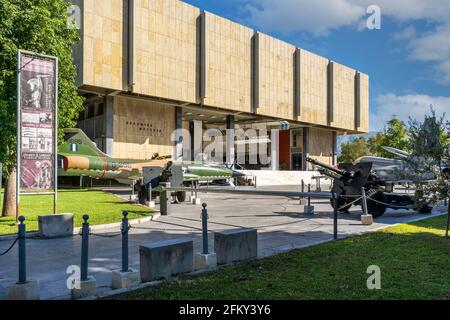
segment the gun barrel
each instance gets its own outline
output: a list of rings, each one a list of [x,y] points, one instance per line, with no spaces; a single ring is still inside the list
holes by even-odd
[[[328,165],[316,160],[309,157],[308,158],[307,156],[306,161],[323,168],[332,172],[339,175],[345,175],[345,171],[338,169],[332,167]]]

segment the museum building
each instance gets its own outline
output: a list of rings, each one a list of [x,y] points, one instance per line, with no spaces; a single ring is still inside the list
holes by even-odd
[[[149,159],[153,154],[172,155],[178,146],[171,140],[171,133],[179,127],[193,132],[195,123],[201,123],[202,129],[215,128],[222,130],[234,128],[249,128],[262,125],[277,129],[283,121],[289,122],[289,129],[278,132],[279,148],[272,169],[309,170],[305,158],[309,156],[331,165],[336,163],[336,139],[338,135],[367,133],[369,122],[369,76],[363,73],[267,35],[177,0],[72,0],[80,10],[81,40],[74,51],[74,60],[77,66],[79,91],[86,99],[86,110],[80,114],[78,125],[101,149],[111,156],[120,158]],[[234,153],[234,145],[227,143],[224,148]]]

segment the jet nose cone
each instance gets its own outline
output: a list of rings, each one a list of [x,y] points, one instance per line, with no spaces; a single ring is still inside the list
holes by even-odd
[[[235,170],[232,170],[232,176],[233,178],[245,176],[245,174]]]

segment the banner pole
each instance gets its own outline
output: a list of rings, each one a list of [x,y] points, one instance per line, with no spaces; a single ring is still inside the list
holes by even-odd
[[[58,120],[58,93],[59,95],[58,85],[59,61],[57,57],[55,60],[55,97],[54,120],[54,200],[53,213],[56,214],[57,210],[57,205],[58,175]]]
[[[21,77],[21,51],[19,50],[17,54],[17,113],[16,117],[17,121],[17,126],[16,149],[16,222],[17,224],[19,215],[20,195],[20,180],[21,158],[21,137],[20,139],[21,131],[21,127],[20,122],[21,124],[21,95],[20,97],[21,85],[20,81]]]

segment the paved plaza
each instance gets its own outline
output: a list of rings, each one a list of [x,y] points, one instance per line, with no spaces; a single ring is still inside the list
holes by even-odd
[[[298,199],[278,197],[208,193],[201,193],[202,202],[208,203],[210,248],[213,252],[213,231],[240,228],[258,228],[258,257],[265,257],[295,248],[300,248],[331,240],[333,236],[333,215],[329,200],[313,200],[312,203],[315,207],[315,215],[310,217],[304,215]],[[81,236],[74,236],[69,238],[45,240],[35,238],[27,240],[27,255],[28,277],[40,281],[41,299],[60,298],[67,298],[69,294],[66,284],[67,275],[66,270],[69,265],[80,265]],[[152,221],[144,223],[130,230],[130,263],[132,268],[139,269],[139,244],[155,241],[179,238],[194,240],[194,252],[201,252],[201,222],[200,218],[201,206],[185,203],[172,206],[172,215],[162,216]],[[108,291],[111,283],[111,270],[121,268],[121,236],[109,238],[90,236],[90,248],[89,273],[96,278],[99,293]],[[431,215],[422,215],[409,211],[389,211],[370,226],[363,226],[360,221],[361,212],[356,209],[350,214],[339,214],[339,237],[344,237],[368,232],[399,223],[407,222],[440,214],[436,209]],[[13,249],[10,253],[0,258],[0,279],[17,278],[17,250]],[[94,232],[105,234],[119,232],[118,227]],[[0,252],[6,249],[12,241],[0,241]],[[277,187],[277,189],[293,190],[298,187]],[[115,193],[124,196],[124,191]]]

